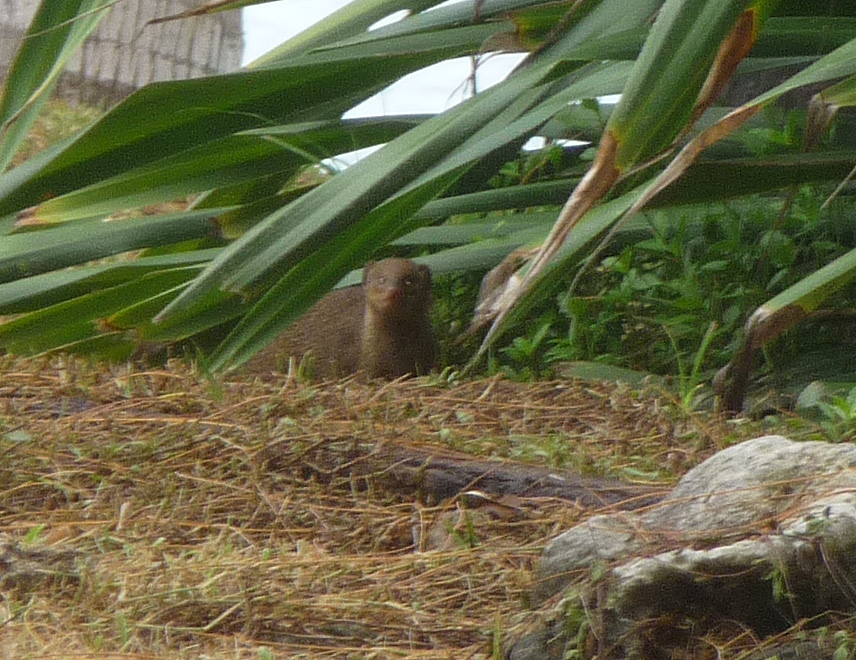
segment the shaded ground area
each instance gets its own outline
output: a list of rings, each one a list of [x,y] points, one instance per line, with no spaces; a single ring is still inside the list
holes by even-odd
[[[593,509],[560,497],[486,494],[444,499],[426,496],[420,474],[431,467],[431,457],[474,456],[502,467],[565,469],[599,478],[644,479],[663,486],[728,442],[750,434],[720,420],[679,415],[669,401],[612,387],[564,383],[520,384],[497,380],[452,385],[423,379],[389,384],[344,382],[316,386],[204,381],[179,368],[145,372],[90,367],[69,360],[42,363],[6,360],[0,390],[3,421],[0,456],[0,657],[108,657],[131,654],[141,657],[332,657],[487,658],[524,621],[532,569],[545,543]],[[402,460],[416,456],[410,483],[397,476]]]

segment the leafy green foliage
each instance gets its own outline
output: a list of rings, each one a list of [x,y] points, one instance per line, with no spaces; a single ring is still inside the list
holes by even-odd
[[[520,335],[494,357],[494,367],[523,378],[550,373],[552,365],[566,361],[596,361],[650,373],[678,376],[679,388],[685,395],[728,360],[746,317],[763,301],[845,252],[856,238],[848,219],[853,202],[841,199],[821,212],[822,195],[810,188],[799,190],[785,220],[780,218],[781,198],[756,197],[726,204],[650,212],[644,216],[648,238],[621,247],[618,241],[607,248],[597,264],[586,272],[574,290],[559,296],[558,312],[546,305],[537,318],[515,328]],[[771,346],[766,354],[767,368],[772,370],[813,347],[838,340],[814,329],[793,331]],[[856,292],[846,288],[833,298],[836,305],[848,306]]]
[[[848,442],[853,440],[856,435],[856,386],[851,387],[848,392],[844,387],[829,387],[821,382],[815,381],[810,384],[801,392],[797,402],[798,408],[803,416],[818,420],[828,439],[834,442],[844,441]]]
[[[829,401],[821,401],[817,404],[821,412],[826,419],[826,424],[831,435],[834,439],[842,441],[851,441],[856,433],[856,388],[852,388],[846,396],[832,396]]]
[[[481,277],[479,272],[442,274],[434,277],[434,305],[432,319],[440,348],[440,356],[439,361],[441,365],[463,367],[478,345],[478,335],[463,336],[475,305]]]
[[[550,245],[554,254],[536,263],[540,274],[514,312],[527,331],[493,351],[492,360],[524,378],[546,375],[554,360],[592,356],[662,373],[679,371],[686,392],[735,345],[734,331],[755,306],[799,277],[813,274],[839,251],[815,236],[816,259],[806,258],[799,212],[813,213],[799,203],[754,233],[726,216],[735,198],[844,179],[856,161],[845,119],[825,130],[835,111],[854,103],[856,24],[825,2],[811,14],[769,1],[595,0],[566,7],[539,0],[483,2],[477,16],[467,6],[434,7],[436,0],[365,0],[349,6],[237,74],[147,86],[73,134],[0,174],[0,238],[6,310],[24,315],[0,327],[0,347],[19,351],[82,350],[116,356],[139,340],[203,345],[211,369],[224,369],[249,358],[325,292],[367,260],[386,254],[386,244],[424,259],[438,276],[483,273],[520,246]],[[0,152],[11,158],[62,65],[104,14],[105,0],[57,4],[44,0],[31,29],[48,47],[30,40],[22,46],[0,104]],[[342,120],[343,114],[395,80],[433,63],[497,48],[500,43],[531,55],[507,80],[436,116]],[[804,70],[771,84],[737,115],[700,90],[727,37],[734,37],[736,78],[793,65]],[[830,85],[825,92],[834,106],[822,106],[827,116],[789,114],[779,126],[758,122],[757,110],[804,84]],[[801,305],[816,305],[847,283],[841,272],[812,281],[794,294]],[[319,165],[351,149],[372,146],[382,148],[345,171],[317,177]],[[442,334],[462,324],[461,280],[447,285],[459,300],[448,304],[439,286]],[[141,208],[190,198],[194,208],[142,217]],[[574,199],[573,227],[555,218],[580,181],[590,186]],[[748,259],[746,241],[755,242],[766,256],[761,265],[731,264]],[[374,31],[366,28],[400,8],[410,12],[405,19]],[[572,298],[557,297],[595,253]],[[650,204],[643,222],[622,219],[642,199]],[[523,154],[520,148],[536,134],[549,140],[543,150]],[[701,203],[712,203],[721,220],[692,218]],[[594,249],[609,231],[614,238],[602,255]],[[462,363],[458,348],[446,350],[446,363]],[[821,135],[804,154],[802,135]],[[698,152],[673,158],[685,142]],[[614,107],[604,99],[621,93]]]

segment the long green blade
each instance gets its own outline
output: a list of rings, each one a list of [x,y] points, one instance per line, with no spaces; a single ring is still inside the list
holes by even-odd
[[[35,121],[69,59],[106,15],[110,5],[114,4],[115,0],[43,0],[36,12],[7,73],[0,98],[0,172],[4,171]]]

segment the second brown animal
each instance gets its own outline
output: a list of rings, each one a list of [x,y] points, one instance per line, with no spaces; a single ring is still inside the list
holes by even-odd
[[[430,268],[405,259],[391,258],[365,265],[362,285],[335,290],[323,298],[278,338],[245,365],[245,372],[262,375],[286,371],[289,357],[299,360],[310,355],[312,375],[317,378],[333,378],[361,371],[373,378],[394,378],[405,375],[426,374],[436,364],[437,346],[430,318],[432,299],[432,281]]]

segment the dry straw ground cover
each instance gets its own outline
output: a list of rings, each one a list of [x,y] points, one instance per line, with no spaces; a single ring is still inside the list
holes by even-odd
[[[545,543],[587,513],[572,501],[519,495],[512,506],[484,513],[465,509],[460,499],[421,502],[419,492],[386,479],[384,468],[354,469],[382,447],[454,449],[506,464],[513,460],[610,476],[649,474],[666,483],[717,449],[728,428],[719,422],[677,418],[656,399],[612,387],[562,383],[519,384],[498,380],[450,384],[423,379],[386,384],[347,381],[318,385],[229,381],[214,383],[176,366],[154,371],[89,366],[75,361],[30,362],[5,360],[0,390],[3,419],[0,455],[0,658],[293,658],[485,658],[497,653],[497,643],[524,622],[532,567]]]

